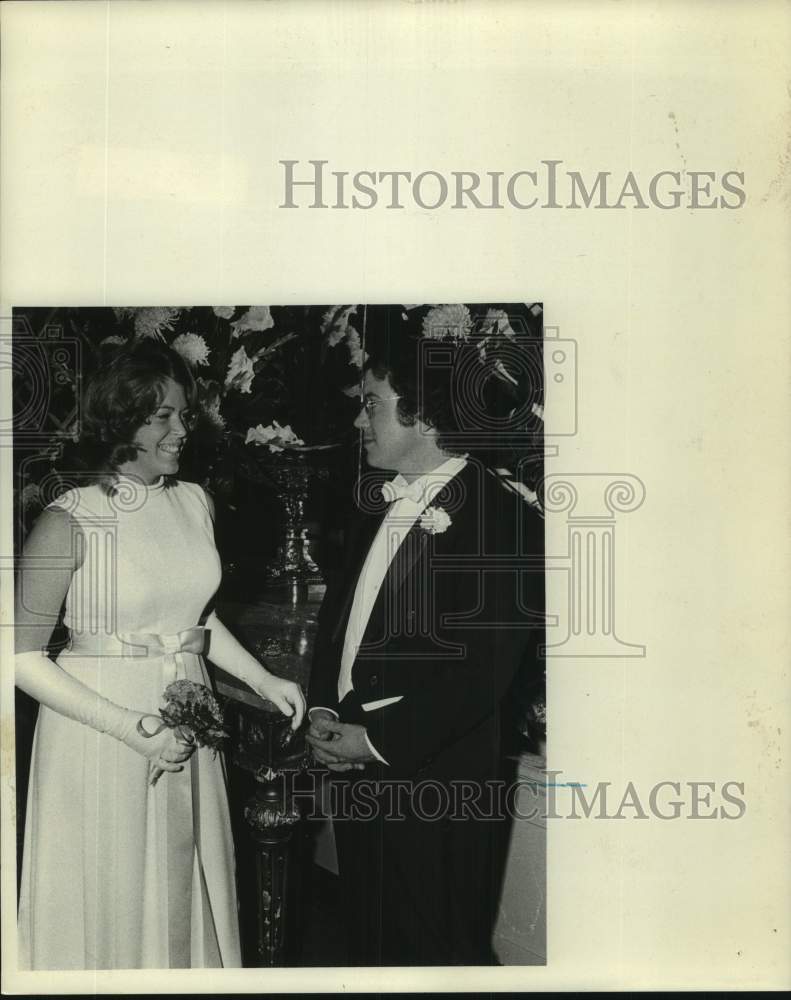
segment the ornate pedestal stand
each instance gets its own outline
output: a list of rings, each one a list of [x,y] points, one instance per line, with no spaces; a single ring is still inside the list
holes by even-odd
[[[301,877],[300,850],[304,840],[293,787],[308,763],[302,731],[293,735],[289,719],[230,675],[216,669],[215,676],[218,693],[227,698],[226,723],[230,736],[228,753],[231,812],[235,832],[245,965],[274,966],[290,964],[298,943],[301,918],[299,882]],[[298,682],[306,690],[321,594],[318,590],[311,600],[294,606],[289,593],[279,592],[278,597],[248,605],[223,604],[219,614],[246,647],[274,673]]]
[[[293,790],[294,778],[308,765],[302,735],[291,738],[290,721],[279,714],[234,703],[227,717],[233,728],[232,762],[253,776],[256,783],[255,791],[247,800],[243,810],[244,819],[255,846],[255,875],[257,910],[257,959],[260,966],[282,966],[285,961],[290,926],[298,921],[299,913],[289,913],[289,883],[292,864],[293,831],[300,820],[300,813],[294,801]]]

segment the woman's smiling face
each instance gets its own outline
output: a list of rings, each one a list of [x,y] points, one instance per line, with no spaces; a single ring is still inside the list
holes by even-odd
[[[187,421],[190,413],[183,388],[170,377],[163,383],[163,396],[156,410],[138,430],[133,441],[138,448],[136,459],[122,464],[119,471],[125,474],[137,476],[149,485],[164,475],[175,475],[178,471],[181,451],[188,433]]]

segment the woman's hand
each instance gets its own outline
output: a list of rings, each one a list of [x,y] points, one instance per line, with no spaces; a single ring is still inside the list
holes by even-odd
[[[295,682],[274,676],[261,667],[259,676],[254,679],[250,679],[246,682],[256,694],[276,705],[283,714],[292,717],[291,727],[294,731],[301,725],[306,709],[306,703],[304,695],[299,685]]]
[[[32,650],[16,654],[14,659],[15,679],[20,689],[59,714],[118,740],[149,761],[151,782],[154,783],[163,771],[182,771],[184,763],[195,750],[195,746],[185,741],[184,735],[163,725],[160,716],[126,708],[108,700],[70,675],[38,650]]]
[[[195,751],[197,745],[191,741],[187,741],[179,730],[166,727],[156,731],[162,724],[159,717],[140,713],[130,712],[130,724],[120,738],[129,747],[148,759],[150,764],[149,783],[154,786],[163,772],[178,772],[184,770],[183,765]]]
[[[301,724],[306,708],[305,698],[298,684],[272,675],[244,648],[219,619],[213,610],[206,620],[206,627],[209,634],[209,646],[207,654],[213,663],[244,682],[259,696],[273,703],[286,715],[292,717],[292,730],[296,730]]]

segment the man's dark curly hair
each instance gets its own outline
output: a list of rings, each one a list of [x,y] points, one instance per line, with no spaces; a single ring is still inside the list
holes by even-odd
[[[425,365],[425,342],[410,338],[385,353],[373,354],[364,367],[378,379],[387,379],[398,397],[396,413],[401,425],[412,426],[418,420],[437,431],[437,445],[449,454],[461,453],[466,449],[459,444],[460,429],[457,417],[457,390],[454,384],[455,365]]]
[[[372,343],[371,356],[365,366],[377,379],[387,379],[398,397],[396,412],[401,424],[411,426],[418,420],[437,430],[437,445],[449,455],[480,451],[481,432],[492,426],[486,422],[490,418],[504,415],[515,405],[514,396],[508,385],[486,376],[477,345],[462,342],[436,341],[401,330],[393,330],[392,325],[388,335]]]
[[[133,442],[138,429],[151,418],[164,397],[167,379],[171,379],[183,388],[189,408],[196,406],[197,386],[188,365],[179,354],[160,342],[143,339],[128,346],[105,348],[99,366],[87,380],[83,392],[80,436],[77,457],[81,466],[105,486],[109,477],[123,464],[136,458],[139,451]]]

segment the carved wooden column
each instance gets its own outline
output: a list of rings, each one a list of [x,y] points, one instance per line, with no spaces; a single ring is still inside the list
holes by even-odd
[[[253,797],[245,808],[245,816],[259,849],[256,858],[256,883],[258,903],[258,936],[261,965],[278,966],[283,964],[285,936],[285,909],[288,896],[288,873],[289,851],[292,828],[300,819],[299,811],[292,804],[283,800],[275,782],[266,782],[260,793]]]
[[[242,808],[248,832],[255,845],[255,874],[257,914],[257,959],[260,966],[280,966],[284,964],[289,924],[294,922],[295,914],[289,914],[289,880],[292,863],[292,834],[301,817],[293,796],[293,780],[306,764],[305,745],[301,734],[293,737],[290,722],[279,713],[250,707],[235,702],[227,715],[232,726],[232,763],[253,775],[257,786]]]

